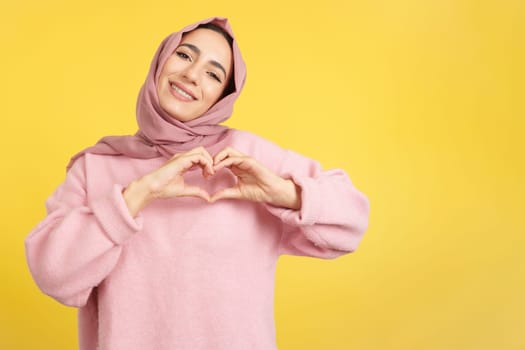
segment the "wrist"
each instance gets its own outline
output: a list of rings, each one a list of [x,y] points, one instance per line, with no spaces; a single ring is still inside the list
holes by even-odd
[[[295,210],[299,210],[302,204],[301,201],[301,187],[294,182],[293,180],[289,179],[284,179],[283,183],[281,191],[280,190],[281,197],[277,205],[283,207]]]
[[[141,209],[142,209],[153,200],[153,198],[149,190],[149,188],[143,179],[140,179],[133,181],[124,189],[123,194],[124,199],[132,216],[135,217]]]

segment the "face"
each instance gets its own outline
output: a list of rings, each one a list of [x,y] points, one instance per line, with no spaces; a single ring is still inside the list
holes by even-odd
[[[221,96],[232,73],[232,54],[229,44],[221,34],[209,29],[199,28],[184,35],[179,45],[165,63],[158,80],[157,91],[161,107],[174,118],[183,122],[189,121],[197,118],[206,112]]]

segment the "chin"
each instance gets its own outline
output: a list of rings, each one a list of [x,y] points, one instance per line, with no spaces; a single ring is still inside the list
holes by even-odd
[[[190,115],[190,116],[183,114],[167,111],[171,118],[175,119],[181,122],[187,122],[197,118],[199,116],[194,116]]]
[[[173,119],[177,120],[181,122],[185,122],[189,120],[189,119],[179,116],[181,115],[176,115],[172,113],[169,113],[170,117]]]

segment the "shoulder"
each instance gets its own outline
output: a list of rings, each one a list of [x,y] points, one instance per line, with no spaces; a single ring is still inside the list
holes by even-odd
[[[274,142],[252,132],[243,130],[234,130],[231,140],[230,146],[243,153],[252,157],[271,168],[274,168],[280,164],[287,155],[288,150],[283,148]]]
[[[269,151],[286,151],[274,142],[259,135],[250,131],[243,130],[239,130],[235,129],[232,136],[232,144],[239,148],[246,148],[261,149]]]
[[[304,170],[310,173],[314,168],[316,172],[322,165],[316,160],[308,157],[295,150],[283,147],[263,137],[252,132],[241,130],[235,130],[232,139],[230,146],[254,158],[271,169],[276,171],[293,170],[294,167],[298,171]]]
[[[129,157],[110,155],[98,154],[86,152],[78,156],[73,157],[71,161],[71,166],[68,172],[71,173],[84,173],[93,171],[98,172],[104,172],[116,167],[121,166],[125,163],[129,162]]]
[[[126,184],[161,166],[167,159],[160,157],[143,159],[130,157],[123,155],[113,155],[89,153],[84,153],[75,160],[68,173],[84,179],[88,183],[94,185],[118,183]]]

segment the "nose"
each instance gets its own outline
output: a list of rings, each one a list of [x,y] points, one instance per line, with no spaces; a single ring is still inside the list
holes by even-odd
[[[193,84],[196,84],[198,79],[198,68],[196,64],[194,63],[187,66],[186,67],[182,74],[185,79],[187,79],[187,81]]]

